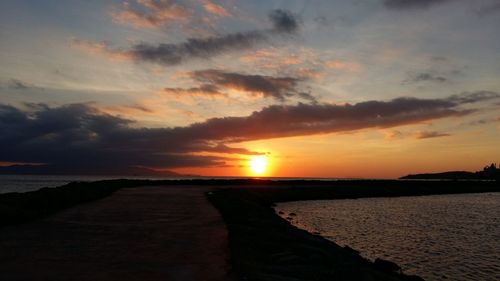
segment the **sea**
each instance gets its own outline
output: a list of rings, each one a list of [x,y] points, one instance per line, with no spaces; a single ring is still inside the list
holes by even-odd
[[[125,176],[100,176],[56,175],[0,175],[0,193],[21,192],[25,192],[34,191],[44,187],[50,187],[48,188],[56,187],[67,184],[71,182],[89,182],[103,180],[108,180],[124,178],[129,179],[148,179],[157,180],[168,179],[172,180],[179,179],[170,177],[166,178],[158,177]]]
[[[348,246],[358,251],[366,258],[372,260],[379,258],[392,261],[400,265],[405,273],[418,275],[427,280],[500,280],[500,193],[441,195],[389,198],[373,198],[334,200],[302,201],[279,203],[276,207],[277,212],[281,211],[284,218],[292,219],[291,223],[297,227],[322,236],[342,246]]]

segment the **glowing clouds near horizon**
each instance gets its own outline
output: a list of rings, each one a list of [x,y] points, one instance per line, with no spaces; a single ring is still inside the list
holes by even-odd
[[[265,173],[268,165],[268,160],[266,156],[253,156],[249,161],[249,166],[250,172],[254,175],[261,175]]]

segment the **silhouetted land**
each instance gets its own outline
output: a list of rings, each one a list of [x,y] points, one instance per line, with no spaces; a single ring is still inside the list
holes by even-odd
[[[400,178],[402,179],[430,179],[437,180],[441,179],[448,180],[500,180],[500,170],[495,163],[487,166],[481,171],[472,172],[466,171],[451,171],[439,173],[434,173],[412,174]]]
[[[420,280],[419,277],[402,275],[395,271],[397,266],[389,262],[379,261],[374,263],[364,259],[356,252],[348,247],[343,248],[321,237],[296,228],[276,215],[272,207],[274,203],[287,201],[376,197],[415,196],[422,195],[491,192],[500,192],[497,181],[398,181],[394,180],[326,181],[311,181],[303,180],[287,181],[245,180],[191,180],[169,181],[125,180],[102,181],[91,183],[75,183],[60,187],[19,194],[15,193],[0,195],[0,218],[3,226],[41,218],[79,203],[94,200],[108,196],[119,189],[137,186],[174,186],[178,188],[182,186],[201,186],[210,187],[207,197],[220,212],[229,232],[229,244],[233,274],[243,280]]]

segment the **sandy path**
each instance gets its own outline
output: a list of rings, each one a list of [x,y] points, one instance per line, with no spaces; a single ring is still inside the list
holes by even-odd
[[[165,280],[169,281],[214,280],[227,280],[228,262],[227,230],[218,212],[206,199],[203,194],[207,187],[147,187],[123,189],[104,199],[77,206],[45,219],[27,224],[0,229],[0,280],[48,280],[52,281],[87,280]]]

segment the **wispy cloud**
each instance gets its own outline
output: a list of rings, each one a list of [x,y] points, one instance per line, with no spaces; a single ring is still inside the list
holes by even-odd
[[[273,26],[271,30],[258,30],[243,32],[232,33],[224,35],[214,36],[203,38],[191,38],[184,42],[176,44],[164,44],[154,45],[146,43],[142,43],[134,46],[129,52],[135,60],[170,66],[171,65],[177,65],[194,58],[201,59],[206,59],[228,52],[240,50],[247,50],[254,47],[258,44],[269,40],[271,35],[290,34],[296,32],[299,27],[299,23],[295,16],[286,11],[280,10],[270,12],[269,17]]]
[[[226,97],[226,94],[220,91],[219,87],[211,84],[203,84],[198,87],[182,88],[170,88],[168,87],[163,89],[163,93],[171,95],[179,96],[180,97],[185,96],[200,97],[217,98],[221,98]]]
[[[7,81],[0,84],[3,84],[1,85],[0,86],[2,87],[13,90],[18,90],[37,89],[43,89],[35,85],[28,82],[23,81],[19,79],[12,78]]]
[[[224,7],[213,2],[209,0],[201,0],[201,2],[205,10],[210,13],[220,17],[228,17],[232,16]]]
[[[124,2],[118,7],[114,7],[111,12],[111,16],[115,22],[145,28],[156,28],[170,25],[174,23],[182,22],[186,23],[191,19],[192,13],[188,8],[171,0],[136,0],[135,3]]]
[[[341,70],[345,70],[351,72],[358,72],[361,68],[361,66],[357,63],[344,61],[342,60],[330,60],[325,62],[325,66],[332,69]]]
[[[449,81],[449,79],[441,75],[437,75],[429,72],[423,72],[421,73],[411,74],[407,75],[410,76],[404,80],[403,80],[402,84],[410,84],[423,82],[444,83]]]
[[[451,136],[451,134],[443,132],[433,131],[419,131],[421,132],[417,132],[416,137],[418,139],[423,139],[434,138]]]
[[[103,41],[97,42],[75,38],[71,38],[70,45],[75,48],[82,50],[88,53],[96,55],[103,56],[109,59],[122,61],[126,60],[130,60],[133,58],[130,52],[122,50],[112,48],[108,43]]]

